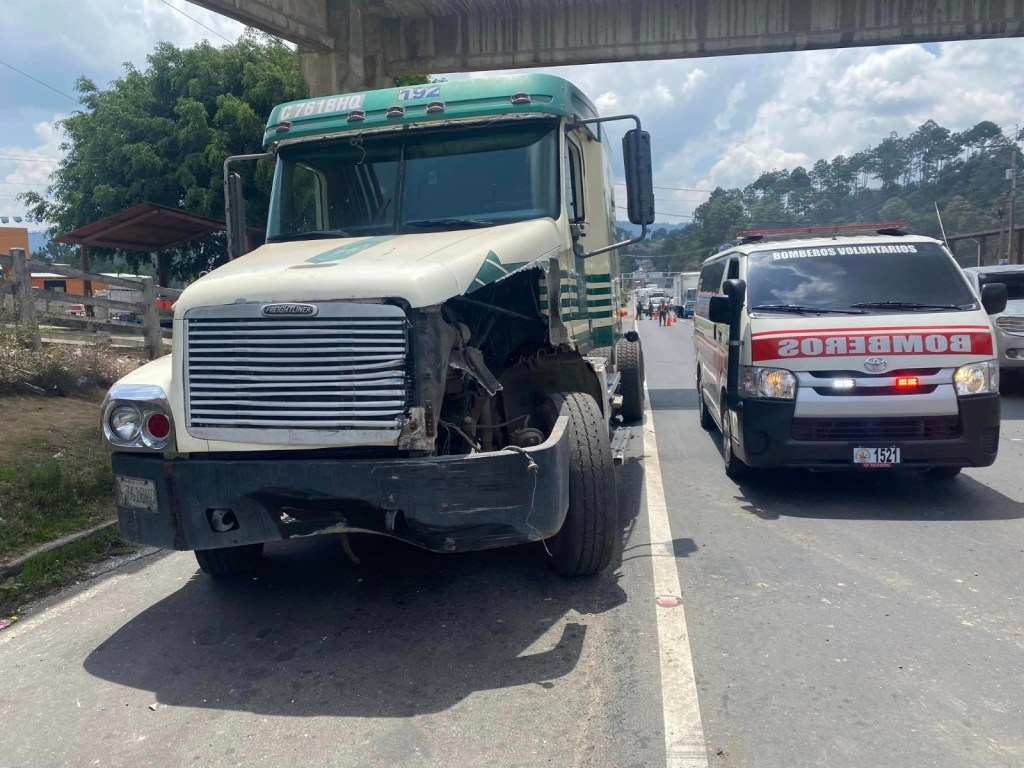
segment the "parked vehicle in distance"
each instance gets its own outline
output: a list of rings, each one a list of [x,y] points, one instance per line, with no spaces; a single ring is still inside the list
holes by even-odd
[[[691,302],[688,315],[686,304],[686,296],[693,292],[694,298],[700,272],[684,272],[678,274],[673,277],[673,288],[672,292],[675,297],[674,301],[675,311],[679,317],[688,317],[692,315],[693,303]]]

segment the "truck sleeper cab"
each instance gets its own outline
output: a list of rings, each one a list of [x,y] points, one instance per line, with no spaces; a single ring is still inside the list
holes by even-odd
[[[721,430],[726,473],[736,478],[755,468],[800,467],[824,470],[929,469],[934,476],[952,477],[963,467],[989,466],[996,458],[999,435],[999,372],[989,314],[1005,306],[1005,287],[993,285],[977,297],[948,251],[936,240],[918,236],[876,235],[871,236],[747,243],[706,260],[700,273],[694,331],[700,425]]]
[[[120,526],[127,540],[173,549],[195,550],[201,568],[218,577],[251,570],[265,542],[315,534],[365,532],[386,535],[438,552],[466,551],[546,539],[553,567],[565,576],[593,574],[609,564],[616,536],[616,494],[608,431],[615,412],[631,420],[643,413],[643,359],[636,334],[624,337],[611,275],[618,274],[609,139],[593,104],[569,82],[547,75],[525,75],[310,99],[275,107],[263,138],[275,167],[265,245],[224,265],[187,287],[175,306],[172,354],[135,371],[112,388],[103,407],[103,429],[112,454]],[[624,141],[629,216],[644,229],[653,219],[649,141],[637,126]],[[238,248],[243,220],[236,176],[226,175],[232,247]]]

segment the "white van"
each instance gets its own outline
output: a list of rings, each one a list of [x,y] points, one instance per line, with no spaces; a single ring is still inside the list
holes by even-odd
[[[879,234],[868,237],[844,237],[768,242],[755,237],[704,262],[700,275],[694,330],[700,424],[706,429],[721,429],[726,473],[739,478],[750,467],[801,467],[826,470],[897,468],[928,470],[934,477],[953,477],[965,466],[988,466],[996,459],[999,435],[999,371],[990,316],[1006,308],[1006,287],[999,283],[987,283],[976,296],[960,268],[941,242],[927,237]]]
[[[1019,381],[1024,372],[1024,265],[1003,265],[1001,266],[973,267],[964,270],[979,297],[984,284],[993,282],[1005,284],[1009,300],[1003,312],[993,317],[997,343],[998,359],[1002,372],[1001,376],[1004,389],[1010,374],[1016,375]]]

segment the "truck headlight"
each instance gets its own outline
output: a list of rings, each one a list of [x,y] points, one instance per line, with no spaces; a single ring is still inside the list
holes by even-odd
[[[141,430],[142,418],[138,409],[131,405],[121,405],[112,409],[107,420],[110,430],[119,441],[130,444],[137,438]]]
[[[751,398],[777,399],[790,400],[795,399],[797,388],[797,379],[793,373],[785,369],[747,366],[741,366],[740,375],[740,387],[742,395]]]
[[[966,396],[993,393],[999,391],[999,372],[998,361],[986,361],[962,366],[955,370],[953,379],[958,396]]]
[[[174,437],[169,404],[162,388],[150,385],[131,385],[115,384],[105,398],[102,408],[102,432],[109,449],[121,451],[126,450],[159,451],[174,450]]]

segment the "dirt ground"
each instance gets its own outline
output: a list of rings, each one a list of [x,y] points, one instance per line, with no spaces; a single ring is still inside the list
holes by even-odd
[[[99,409],[104,393],[97,388],[84,396],[60,397],[25,395],[0,395],[0,465],[11,464],[25,458],[50,459],[60,453],[69,460],[86,453],[92,459],[97,451],[102,451],[99,428]]]

